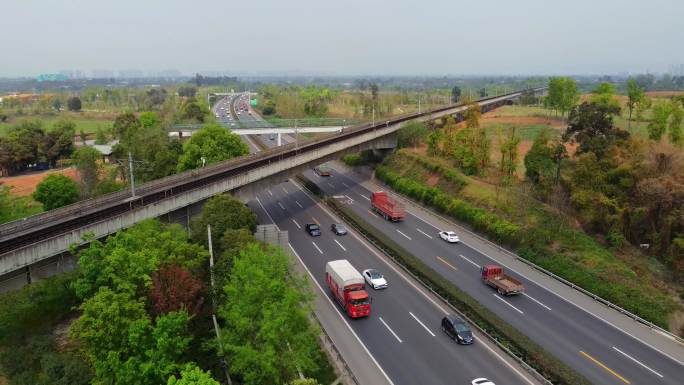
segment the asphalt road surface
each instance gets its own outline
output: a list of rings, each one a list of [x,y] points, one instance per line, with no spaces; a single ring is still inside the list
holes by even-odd
[[[333,170],[332,177],[321,177],[310,171],[304,173],[329,195],[342,195],[352,202],[350,206],[357,214],[362,216],[380,232],[384,233],[492,311],[532,339],[558,358],[570,365],[596,384],[684,384],[684,366],[677,357],[670,356],[629,335],[513,271],[507,272],[525,284],[525,294],[512,297],[503,297],[481,282],[479,275],[480,266],[497,262],[488,256],[464,243],[450,244],[438,238],[438,231],[456,229],[438,229],[410,213],[402,223],[391,223],[370,211],[370,191],[360,184],[361,180],[353,174],[346,174]]]

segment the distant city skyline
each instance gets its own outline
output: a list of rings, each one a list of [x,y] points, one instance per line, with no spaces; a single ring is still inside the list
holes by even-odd
[[[197,72],[233,75],[288,74],[336,76],[388,76],[531,75],[649,73],[683,72],[684,51],[679,48],[684,38],[681,17],[684,12],[684,2],[676,0],[652,0],[647,3],[640,0],[579,0],[561,3],[536,0],[469,2],[454,0],[429,0],[419,3],[403,0],[324,2],[317,0],[230,2],[215,0],[189,2],[177,0],[120,1],[110,2],[87,0],[25,0],[3,4],[3,32],[0,42],[5,60],[0,68],[0,77],[33,77],[40,74],[73,71],[74,77],[126,73],[192,75]]]

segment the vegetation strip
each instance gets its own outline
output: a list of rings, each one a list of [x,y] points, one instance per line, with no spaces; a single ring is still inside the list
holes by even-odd
[[[331,199],[326,199],[325,203],[347,222],[355,228],[372,243],[408,271],[423,284],[440,296],[449,304],[467,318],[486,335],[515,358],[528,365],[530,372],[543,378],[554,384],[577,385],[591,384],[588,380],[576,371],[554,357],[534,342],[487,309],[483,307],[469,295],[458,288],[431,268],[390,239],[382,234],[378,234],[375,228],[343,205]]]

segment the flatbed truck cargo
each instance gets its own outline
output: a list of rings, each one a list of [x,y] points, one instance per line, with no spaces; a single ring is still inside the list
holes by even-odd
[[[481,277],[484,282],[497,290],[499,294],[508,296],[518,294],[523,292],[524,288],[522,283],[516,279],[505,274],[502,267],[497,265],[484,265],[481,270]]]
[[[369,296],[365,289],[365,281],[363,277],[351,264],[348,260],[335,260],[326,263],[326,282],[336,300],[349,316],[353,318],[365,317],[370,315],[371,307]]]
[[[383,191],[376,192],[373,192],[371,196],[371,206],[372,210],[379,213],[387,220],[393,221],[395,222],[404,220],[406,213],[404,206],[394,198],[390,197],[388,193]]]

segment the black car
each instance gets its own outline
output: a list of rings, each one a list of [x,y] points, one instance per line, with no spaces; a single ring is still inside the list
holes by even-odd
[[[345,235],[347,234],[347,230],[345,226],[343,224],[337,223],[335,223],[331,225],[331,231],[337,235]]]
[[[454,315],[446,315],[442,320],[441,326],[443,331],[458,343],[461,344],[472,344],[474,341],[471,330],[464,320]]]
[[[320,236],[321,234],[320,228],[318,224],[313,223],[309,223],[305,225],[305,230],[312,236]]]

